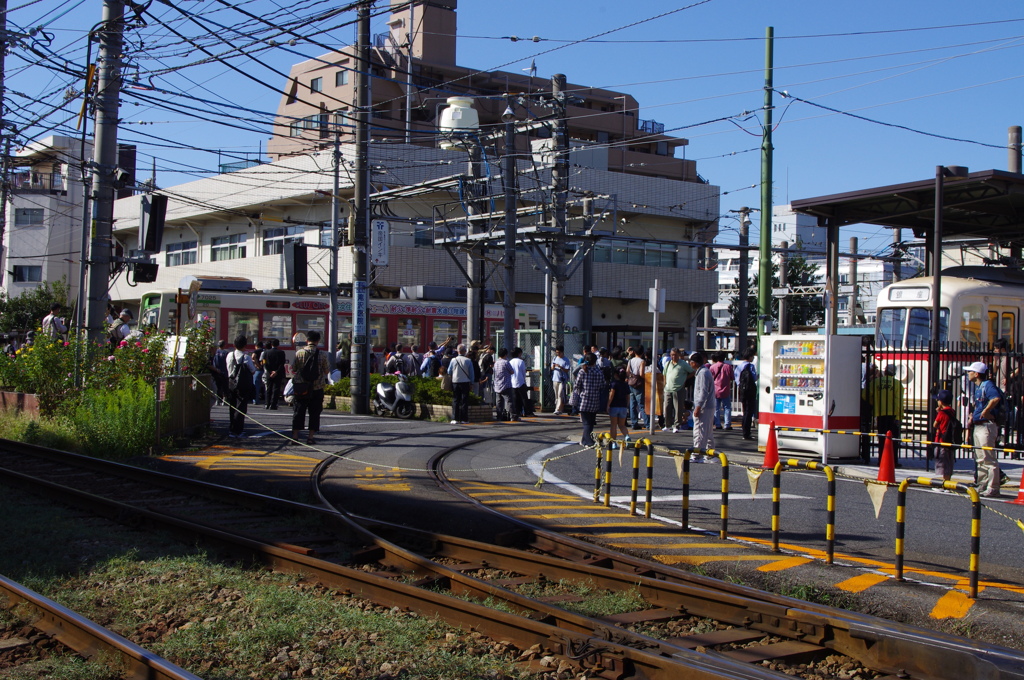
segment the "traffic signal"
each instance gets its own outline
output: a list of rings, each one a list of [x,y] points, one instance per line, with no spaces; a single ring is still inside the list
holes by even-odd
[[[139,239],[139,250],[145,253],[157,253],[161,250],[167,204],[167,196],[158,194],[144,194],[140,196],[141,204]]]
[[[308,286],[307,254],[307,246],[302,243],[289,242],[284,245],[283,255],[285,260],[286,289],[299,291]]]

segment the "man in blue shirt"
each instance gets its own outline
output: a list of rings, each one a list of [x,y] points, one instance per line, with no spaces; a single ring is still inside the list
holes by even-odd
[[[967,426],[973,434],[974,453],[977,469],[977,481],[976,485],[979,495],[992,498],[1000,497],[1001,470],[993,448],[996,444],[999,426],[996,421],[1001,408],[1002,394],[992,381],[988,379],[988,366],[982,362],[975,362],[964,368],[968,378],[975,386],[973,394],[973,409]]]

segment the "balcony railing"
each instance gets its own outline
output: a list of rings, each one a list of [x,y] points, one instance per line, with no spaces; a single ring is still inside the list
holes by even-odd
[[[12,190],[19,191],[66,191],[66,182],[64,176],[58,173],[16,172],[9,175],[10,186]]]
[[[665,124],[656,121],[652,119],[650,120],[638,120],[638,130],[647,134],[662,134],[665,130]]]

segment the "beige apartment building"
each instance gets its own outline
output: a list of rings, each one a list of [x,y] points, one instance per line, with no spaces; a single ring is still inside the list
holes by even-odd
[[[483,72],[456,64],[456,1],[432,0],[410,4],[394,2],[388,33],[375,37],[372,58],[371,175],[373,215],[390,223],[390,257],[387,267],[375,267],[371,275],[371,300],[465,299],[466,280],[451,253],[440,245],[439,235],[466,213],[461,187],[471,171],[465,148],[441,148],[437,122],[451,96],[469,97],[479,118],[479,137],[505,129],[500,116],[511,102],[517,119],[517,203],[522,211],[523,242],[543,240],[544,227],[551,225],[551,128],[533,120],[548,113],[540,99],[551,94],[551,81],[518,72]],[[650,341],[647,295],[656,278],[667,293],[667,309],[660,322],[664,342],[692,347],[704,307],[717,300],[717,273],[703,268],[703,244],[712,242],[717,232],[720,189],[699,177],[695,162],[676,157],[688,140],[666,135],[658,122],[639,120],[637,100],[623,93],[568,84],[563,91],[572,96],[566,107],[570,142],[569,223],[582,223],[584,198],[591,199],[590,229],[602,235],[592,248],[592,284],[586,291],[579,272],[566,285],[566,325],[580,329],[584,296],[592,301],[592,333],[601,345]],[[340,195],[351,198],[355,152],[352,114],[357,65],[351,47],[296,64],[286,81],[268,149],[272,162],[161,190],[170,197],[162,251],[152,256],[161,268],[152,289],[173,290],[185,276],[221,275],[248,278],[257,292],[285,289],[284,243],[295,239],[315,246],[338,241],[338,277],[342,297],[350,295],[352,251],[346,236],[350,207],[344,202],[337,236],[330,231],[334,143],[340,142]],[[542,327],[547,280],[525,250],[516,257],[517,317],[521,327]],[[502,214],[505,177],[500,177],[501,135],[496,142],[483,142],[482,176],[493,215]],[[117,202],[115,236],[128,250],[137,247],[138,198]],[[485,258],[485,292],[500,307],[503,252],[495,247]],[[330,250],[310,251],[309,286],[327,286]],[[115,300],[137,301],[141,291],[120,279],[111,292]],[[567,240],[567,257],[580,244]],[[418,186],[416,193],[394,191]],[[488,226],[501,231],[500,219]]]

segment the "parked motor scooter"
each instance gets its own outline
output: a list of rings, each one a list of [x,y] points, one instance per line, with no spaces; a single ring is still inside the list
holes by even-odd
[[[381,382],[377,385],[373,402],[373,410],[375,414],[380,415],[392,414],[402,419],[407,419],[413,416],[415,412],[415,406],[412,400],[412,388],[404,375],[398,375],[398,383]]]

